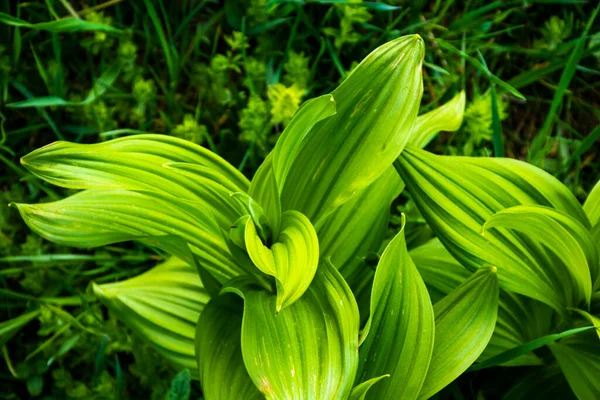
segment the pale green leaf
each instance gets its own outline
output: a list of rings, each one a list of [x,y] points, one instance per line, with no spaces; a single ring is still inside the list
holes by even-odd
[[[248,193],[249,197],[257,201],[261,206],[266,216],[272,237],[272,241],[277,241],[279,235],[281,220],[281,204],[279,192],[272,163],[273,161],[273,151],[267,157],[258,169],[251,182],[250,188]]]
[[[364,59],[332,94],[336,104],[336,114],[317,123],[302,141],[302,146],[289,170],[282,193],[282,210],[293,209],[302,212],[315,224],[372,183],[386,171],[405,146],[417,115],[422,90],[421,65],[424,53],[423,41],[417,34],[399,38],[379,47]]]
[[[241,348],[242,306],[238,298],[230,294],[219,297],[210,301],[204,309],[198,321],[195,340],[198,363],[199,376],[205,400],[229,400],[233,399],[256,400],[263,398],[250,378],[243,361]]]
[[[280,311],[297,301],[308,288],[316,272],[319,261],[319,244],[316,232],[308,219],[302,214],[296,211],[289,210],[282,213],[281,226],[281,231],[277,242],[268,247],[262,243],[252,219],[246,220],[245,239],[245,246],[249,256],[255,266],[265,274],[273,276],[276,280],[277,294],[276,311]]]
[[[278,193],[281,193],[286,181],[289,171],[302,147],[303,142],[313,127],[319,122],[335,114],[336,110],[335,98],[330,94],[328,94],[306,101],[298,111],[290,123],[283,132],[278,140],[272,153],[273,161],[273,167]]]
[[[515,206],[498,212],[488,219],[481,230],[484,236],[491,229],[503,228],[517,231],[548,248],[556,257],[546,264],[544,268],[537,271],[537,275],[545,278],[550,286],[554,286],[554,290],[559,294],[562,288],[562,296],[569,305],[576,305],[583,299],[589,308],[592,291],[592,277],[596,280],[598,276],[598,265],[599,261],[598,250],[588,230],[578,222],[564,213],[547,207],[537,206]],[[560,286],[554,283],[560,281]]]
[[[378,264],[373,283],[371,298],[371,315],[364,332],[366,336],[359,350],[360,361],[356,381],[361,382],[389,373],[392,379],[383,381],[369,391],[367,398],[376,399],[416,399],[422,387],[432,354],[435,334],[434,313],[426,287],[407,251],[404,234],[404,225],[401,230],[387,246]]]
[[[589,221],[578,201],[566,187],[553,177],[540,169],[520,161],[500,158],[478,158],[447,156],[437,156],[412,146],[407,146],[395,165],[423,216],[444,245],[459,262],[472,271],[484,264],[496,265],[500,271],[499,278],[503,288],[544,302],[561,312],[568,306],[573,306],[574,298],[568,295],[561,281],[548,275],[546,271],[556,271],[566,269],[561,265],[556,265],[553,254],[545,247],[520,233],[504,229],[487,232],[485,236],[480,235],[482,225],[496,212],[518,205],[540,205],[556,209],[570,216],[584,227],[589,229]],[[585,300],[583,291],[577,302]]]
[[[381,380],[385,378],[389,378],[390,375],[383,375],[378,377],[370,379],[366,381],[359,384],[353,388],[348,400],[365,400],[367,394],[370,388],[374,385]]]
[[[227,179],[221,183],[229,188],[226,182],[230,182],[242,192],[247,192],[250,183],[240,172],[219,156],[200,146],[188,141],[166,135],[150,134],[141,134],[116,139],[95,144],[80,144],[64,142],[56,142],[38,149],[22,158],[22,164],[38,177],[56,185],[75,189],[116,187],[130,189],[137,188],[150,190],[154,182],[148,185],[145,181],[149,176],[135,174],[143,174],[142,166],[154,170],[166,163],[187,163],[198,164],[211,169]],[[164,185],[165,191],[172,188]],[[177,166],[181,171],[186,167]],[[115,166],[106,165],[115,162]]]
[[[461,127],[465,107],[466,97],[465,92],[462,91],[452,99],[443,105],[429,112],[418,117],[408,139],[409,144],[419,147],[425,147],[435,136],[440,131],[454,131]]]
[[[552,320],[552,309],[544,304],[529,298],[504,291],[500,291],[498,315],[495,329],[491,339],[478,361],[485,360],[505,351],[521,345],[533,339],[546,334],[550,331]],[[411,250],[409,254],[417,267],[427,287],[433,303],[436,303],[469,278],[472,274],[456,261],[441,244],[438,239],[434,239],[427,243]],[[532,352],[503,364],[502,366],[539,365],[543,362]]]
[[[372,284],[373,269],[366,266],[364,260],[370,254],[378,251],[384,239],[388,227],[391,203],[399,194],[404,186],[394,169],[390,167],[383,175],[359,194],[338,208],[322,221],[320,225],[315,227],[319,238],[320,255],[324,259],[330,258],[332,262],[339,270],[355,294],[361,311],[361,316],[369,313],[369,295]]]
[[[146,340],[170,363],[178,369],[187,368],[197,377],[196,359],[194,351],[194,341],[196,325],[201,312],[209,299],[195,268],[174,257],[167,261],[136,277],[117,283],[92,285],[94,293],[100,300],[123,323]]]
[[[465,282],[440,301],[434,305],[435,323],[435,342],[430,365],[419,398],[424,399],[429,398],[461,375],[483,352],[493,333],[497,318],[498,300],[499,293],[497,276],[498,272],[495,267],[488,268],[482,267]]]
[[[90,189],[59,201],[35,205],[15,204],[28,226],[41,236],[56,243],[78,247],[95,247],[130,240],[153,240],[149,237],[178,236],[188,243],[192,252],[198,261],[217,281],[224,283],[235,276],[249,274],[259,278],[260,273],[253,268],[247,269],[232,254],[224,238],[214,233],[218,228],[211,216],[204,213],[197,207],[156,192],[135,192],[126,190]]]
[[[300,399],[326,399],[331,400],[346,399],[351,392],[358,362],[358,341],[359,319],[357,305],[349,288],[337,270],[327,263],[321,263],[310,287],[300,299],[279,313],[275,311],[276,297],[267,292],[258,290],[241,290],[245,300],[242,333],[242,353],[246,367],[253,381],[267,399],[295,400]]]
[[[600,355],[600,342],[594,332],[588,332],[566,338],[559,342],[550,344],[549,346],[568,382],[571,388],[579,400],[596,400],[600,391]]]

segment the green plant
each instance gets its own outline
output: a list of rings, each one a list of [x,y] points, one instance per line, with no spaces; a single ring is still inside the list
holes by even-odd
[[[59,244],[83,247],[100,246],[127,240],[138,240],[176,257],[140,276],[117,284],[93,285],[92,291],[129,326],[151,343],[177,368],[188,368],[200,379],[206,399],[252,398],[299,399],[428,398],[443,389],[475,363],[526,365],[540,363],[529,342],[552,323],[559,329],[582,315],[594,324],[598,297],[598,189],[583,208],[560,182],[536,167],[515,160],[436,156],[422,149],[438,131],[455,131],[461,124],[465,102],[463,92],[441,107],[417,117],[422,91],[423,41],[416,35],[394,40],[376,49],[330,94],[307,101],[293,117],[251,182],[222,158],[192,143],[163,135],[137,135],[91,145],[57,142],[23,157],[22,162],[32,173],[50,183],[82,191],[63,200],[35,205],[15,204],[27,224],[40,235]],[[386,245],[386,233],[391,204],[405,186],[437,239],[408,252],[405,237],[405,219],[400,220],[400,230]],[[564,365],[597,369],[597,357],[571,356],[597,347],[583,336],[571,336],[550,346],[575,393],[583,399],[594,390],[593,375],[568,376]],[[533,326],[520,327],[514,314],[530,307],[539,311]],[[366,264],[367,256],[384,248],[374,272]]]

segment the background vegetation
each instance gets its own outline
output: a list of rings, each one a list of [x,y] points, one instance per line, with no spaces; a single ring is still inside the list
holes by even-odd
[[[174,135],[201,144],[222,155],[250,177],[303,101],[330,91],[375,47],[402,34],[417,33],[426,41],[423,112],[443,103],[464,89],[468,99],[463,127],[454,134],[440,134],[428,148],[439,154],[506,156],[529,160],[556,175],[583,201],[599,175],[600,106],[600,28],[594,2],[558,0],[500,1],[471,0],[362,2],[358,1],[282,1],[140,0],[78,1],[54,0],[19,2],[0,0],[0,343],[3,359],[0,369],[0,398],[181,398],[202,396],[196,384],[183,372],[177,376],[158,356],[106,312],[86,290],[90,281],[107,282],[138,275],[163,257],[137,243],[81,251],[50,244],[31,233],[8,202],[37,202],[65,197],[67,191],[46,185],[19,166],[19,157],[56,139],[90,143],[140,131]],[[494,382],[489,376],[470,373],[441,395],[476,399],[483,380],[501,395],[511,384]],[[395,207],[408,213],[412,225],[421,222],[409,199],[402,197]],[[27,323],[21,330],[1,322],[19,316]]]

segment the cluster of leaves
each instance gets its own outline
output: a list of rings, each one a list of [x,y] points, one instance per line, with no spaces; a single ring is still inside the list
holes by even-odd
[[[80,251],[49,243],[30,233],[5,204],[56,201],[71,191],[51,188],[16,165],[16,160],[32,149],[60,138],[82,143],[100,141],[124,133],[148,131],[163,133],[204,145],[234,163],[246,176],[252,176],[304,100],[332,90],[374,47],[408,32],[418,32],[429,46],[424,62],[423,113],[451,99],[460,89],[467,90],[467,109],[462,127],[451,134],[443,133],[428,145],[434,152],[456,155],[503,155],[526,158],[557,176],[581,200],[588,195],[597,177],[598,93],[592,79],[598,72],[598,25],[591,5],[565,4],[555,6],[542,2],[425,2],[395,1],[380,3],[303,1],[186,2],[184,6],[159,1],[107,2],[49,2],[41,3],[0,2],[0,73],[2,132],[0,143],[0,191],[0,262],[4,266],[1,277],[4,305],[2,338],[14,336],[4,352],[6,385],[2,391],[21,397],[35,394],[36,384],[46,394],[61,398],[81,395],[113,398],[113,392],[134,397],[165,396],[174,373],[157,354],[139,339],[152,340],[144,331],[124,327],[98,308],[96,296],[80,300],[88,282],[104,283],[135,276],[165,254],[143,244],[112,246],[96,251]],[[406,241],[413,259],[425,250],[414,250],[436,235],[417,198],[406,201],[406,192],[393,206],[407,214]],[[571,393],[551,355],[542,348],[535,352],[548,366],[528,376],[529,382],[562,382],[561,390]],[[520,341],[507,341],[514,346],[549,333],[562,332],[585,321],[576,317],[574,321],[550,326],[548,321],[519,334]],[[454,287],[426,279],[423,264],[414,260],[425,281],[433,303]],[[371,275],[353,286],[363,316],[367,314]],[[384,246],[375,246],[378,236],[359,257],[360,265],[375,268]],[[460,389],[475,397],[486,371],[466,375]],[[40,329],[50,323],[50,317],[68,322],[80,318],[79,323],[58,332]],[[403,220],[395,210],[384,245],[399,232]],[[447,265],[459,266],[441,247],[428,244]],[[193,357],[175,365],[195,371],[196,363]],[[468,277],[461,267],[456,269],[456,285]],[[341,251],[336,243],[319,243],[333,253]],[[358,254],[349,253],[332,262],[336,265]],[[200,310],[194,309],[186,319],[193,322]],[[380,196],[396,197],[395,188]],[[191,333],[181,340],[189,348]],[[96,358],[102,348],[106,354],[98,362]],[[531,386],[525,379],[519,388]],[[553,314],[535,309],[542,315]]]

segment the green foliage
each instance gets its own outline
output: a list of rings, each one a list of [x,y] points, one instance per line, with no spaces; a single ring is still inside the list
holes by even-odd
[[[474,398],[596,398],[600,310],[600,226],[597,142],[600,132],[596,84],[599,6],[578,2],[458,2],[278,1],[256,0],[172,4],[158,0],[81,3],[62,1],[0,5],[0,102],[5,105],[0,114],[0,291],[3,304],[0,322],[5,367],[0,392],[8,398],[289,399]]]

